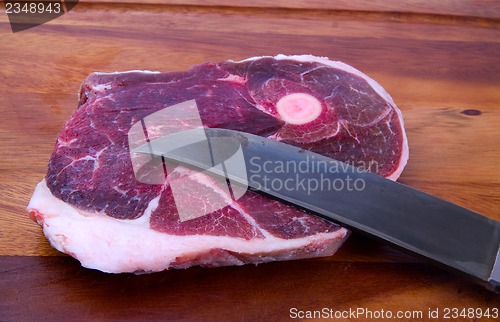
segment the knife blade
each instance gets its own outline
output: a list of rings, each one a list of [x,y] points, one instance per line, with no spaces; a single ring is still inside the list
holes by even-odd
[[[392,245],[405,251],[427,259],[437,265],[466,275],[496,292],[500,292],[500,222],[397,182],[392,181],[352,165],[274,140],[238,131],[214,128],[206,128],[183,131],[152,140],[134,149],[134,153],[148,154],[161,157],[173,162],[204,171],[227,179],[230,184],[236,184],[281,200],[307,210],[313,214]],[[244,164],[235,166],[228,161],[239,151],[243,153]],[[194,142],[188,137],[200,137],[200,130],[207,137],[206,142],[191,143],[182,147],[182,142]],[[208,142],[210,154],[205,151]]]

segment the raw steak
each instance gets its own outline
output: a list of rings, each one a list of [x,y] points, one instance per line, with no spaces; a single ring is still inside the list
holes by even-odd
[[[78,108],[65,124],[58,136],[45,179],[38,184],[28,207],[29,216],[40,224],[53,247],[78,259],[83,266],[109,272],[150,272],[196,265],[220,266],[326,256],[333,254],[347,237],[348,230],[290,206],[248,190],[238,201],[207,215],[188,220],[180,220],[172,195],[171,182],[180,177],[187,178],[186,192],[196,205],[203,198],[204,190],[216,189],[208,177],[179,166],[159,184],[142,183],[135,179],[127,135],[132,126],[149,115],[173,105],[195,98],[203,126],[227,128],[269,137],[350,163],[363,162],[372,171],[394,180],[401,174],[408,157],[408,148],[401,114],[391,98],[380,85],[359,71],[343,63],[308,55],[279,57],[256,57],[238,62],[204,63],[184,72],[165,73],[138,71],[111,73],[93,73],[82,83]],[[190,182],[204,185],[202,190],[190,189]],[[149,129],[149,140],[157,136],[154,129]]]

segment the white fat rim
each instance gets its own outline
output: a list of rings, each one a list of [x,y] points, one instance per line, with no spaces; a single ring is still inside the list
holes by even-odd
[[[329,241],[330,247],[319,249],[315,254],[319,256],[331,255],[343,243],[350,232],[344,227],[332,232],[318,233],[314,235],[290,239],[284,239],[272,236],[247,240],[241,238],[222,236],[198,235],[175,235],[158,232],[150,228],[149,221],[144,218],[133,220],[123,220],[112,218],[103,213],[83,211],[55,197],[48,188],[44,179],[37,185],[27,208],[28,212],[35,211],[42,217],[36,218],[43,229],[45,235],[53,247],[78,259],[84,267],[92,268],[111,273],[146,271],[161,271],[169,268],[178,258],[207,253],[214,249],[219,249],[231,252],[253,255],[257,262],[263,255],[277,252],[290,253],[289,259],[294,259],[293,255],[295,250]],[[239,261],[233,265],[243,265]]]
[[[105,72],[94,72],[91,74],[98,75],[112,75],[119,74],[136,73],[155,74],[159,74],[163,72],[158,71],[142,70],[126,70],[128,71],[123,71]]]

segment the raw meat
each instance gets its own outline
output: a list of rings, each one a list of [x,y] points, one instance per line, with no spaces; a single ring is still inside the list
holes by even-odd
[[[408,157],[408,148],[401,114],[391,98],[380,85],[359,71],[345,64],[309,55],[295,56],[279,55],[275,57],[256,57],[238,62],[206,63],[196,66],[185,72],[164,73],[141,71],[110,73],[93,73],[82,83],[78,108],[65,124],[58,136],[45,179],[38,184],[28,207],[29,216],[40,224],[53,247],[78,259],[83,266],[109,272],[150,272],[196,265],[220,266],[326,256],[333,254],[347,237],[348,230],[285,204],[250,191],[224,208],[191,220],[180,220],[174,201],[170,183],[178,177],[187,178],[186,192],[196,204],[203,196],[203,191],[190,188],[189,183],[203,183],[203,189],[215,190],[209,179],[179,166],[159,184],[142,183],[136,180],[132,164],[127,134],[133,125],[155,112],[195,98],[203,126],[227,128],[269,137],[353,164],[365,164],[368,169],[393,180],[401,174]],[[150,129],[148,140],[158,134]]]

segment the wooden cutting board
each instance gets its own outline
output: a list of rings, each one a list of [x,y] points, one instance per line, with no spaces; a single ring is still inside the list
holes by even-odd
[[[403,112],[410,146],[410,160],[400,179],[403,183],[500,220],[500,60],[500,7],[498,1],[357,1],[256,1],[244,4],[229,0],[195,1],[149,1],[139,4],[129,1],[82,1],[70,12],[46,24],[18,33],[12,33],[5,12],[0,12],[0,143],[2,150],[0,163],[0,320],[127,320],[276,321],[298,317],[300,312],[326,309],[323,317],[359,309],[366,312],[356,317],[384,317],[382,310],[396,315],[399,310],[414,317],[400,320],[433,320],[436,311],[441,319],[470,308],[491,313],[500,306],[500,297],[460,277],[449,274],[390,248],[354,234],[337,254],[329,258],[212,269],[195,268],[137,276],[129,274],[111,275],[81,268],[78,262],[53,250],[44,237],[40,227],[26,217],[25,209],[36,183],[43,178],[56,136],[63,123],[77,106],[76,95],[80,83],[90,72],[140,69],[175,71],[206,61],[237,60],[257,55],[294,54],[312,54],[346,62],[365,72],[383,85]],[[472,321],[476,316],[467,311],[457,320]],[[355,315],[345,316],[347,320],[357,320]]]

